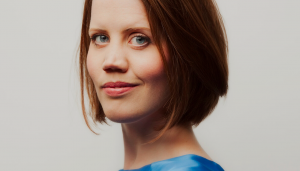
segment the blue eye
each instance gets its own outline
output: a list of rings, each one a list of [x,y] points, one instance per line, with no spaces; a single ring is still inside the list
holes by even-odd
[[[102,44],[107,44],[105,43],[109,41],[109,38],[106,36],[102,34],[98,35],[100,34],[96,34],[92,36],[91,35],[91,40],[93,44],[97,47],[98,47]]]
[[[147,46],[147,45],[151,43],[151,42],[150,38],[142,34],[137,34],[139,35],[134,35],[130,40],[129,42],[132,42],[129,44],[131,44],[136,48],[143,48]],[[97,47],[101,47],[99,46],[104,45],[108,43],[109,41],[109,37],[103,34],[96,34],[91,37],[92,43]]]
[[[151,44],[150,38],[148,38],[148,37],[141,34],[137,35],[136,35],[130,40],[131,44],[132,44],[137,47],[142,47],[147,46],[150,42]]]
[[[142,44],[147,40],[145,38],[140,36],[137,36],[132,39],[136,39],[135,40],[138,44]]]
[[[100,42],[104,43],[108,41],[108,37],[104,35],[99,35],[95,37],[95,40],[96,42]]]

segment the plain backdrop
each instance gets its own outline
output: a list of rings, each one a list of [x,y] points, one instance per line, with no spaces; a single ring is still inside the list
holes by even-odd
[[[76,61],[76,53],[79,43],[83,6],[83,0],[50,0],[46,1],[36,0],[1,0],[0,5],[0,171],[113,171],[123,168],[124,153],[122,134],[120,124],[109,122],[111,126],[103,125],[95,130],[102,135],[96,136],[86,126],[81,113],[78,71]],[[214,112],[194,130],[199,141],[211,157],[227,171],[299,171],[300,149],[300,50],[300,19],[300,0],[217,0],[227,31],[229,43],[229,67],[230,71],[228,96],[221,99]]]

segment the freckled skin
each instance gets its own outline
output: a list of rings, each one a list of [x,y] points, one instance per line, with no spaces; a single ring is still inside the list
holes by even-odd
[[[130,123],[135,122],[160,110],[166,100],[167,94],[167,79],[163,69],[163,63],[157,47],[151,42],[148,46],[138,49],[134,47],[139,45],[136,40],[134,43],[131,36],[138,33],[148,36],[152,42],[152,39],[150,28],[144,7],[141,2],[133,0],[131,1],[119,1],[103,0],[94,0],[92,6],[92,11],[90,28],[96,28],[106,30],[109,41],[98,47],[91,42],[87,58],[87,67],[90,75],[96,88],[98,98],[103,108],[105,115],[112,121],[120,123]],[[136,88],[121,97],[113,98],[107,95],[100,87],[107,82],[115,82],[120,81],[140,84]],[[150,29],[148,30],[144,29],[137,31],[125,33],[122,31],[130,27],[145,27]],[[108,69],[113,69],[113,72],[108,72]],[[90,32],[90,35],[95,32]]]

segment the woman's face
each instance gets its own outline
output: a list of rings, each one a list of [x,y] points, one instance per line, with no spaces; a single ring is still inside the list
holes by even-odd
[[[167,80],[164,71],[161,56],[156,46],[154,45],[149,24],[144,6],[140,0],[93,0],[92,7],[90,27],[89,34],[92,39],[90,45],[87,58],[87,68],[96,89],[97,95],[107,118],[115,122],[124,123],[131,123],[139,120],[158,112],[162,107],[166,100],[167,94]]]

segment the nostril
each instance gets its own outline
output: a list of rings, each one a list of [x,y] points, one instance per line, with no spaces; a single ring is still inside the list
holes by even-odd
[[[107,71],[105,72],[125,72],[121,69],[117,68],[108,68],[103,70]]]

